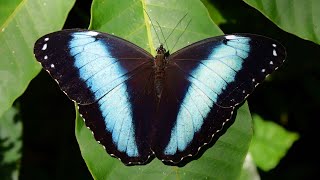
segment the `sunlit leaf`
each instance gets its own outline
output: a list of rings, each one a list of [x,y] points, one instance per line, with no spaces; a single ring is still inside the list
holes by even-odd
[[[76,0],[40,0],[36,1],[18,0],[0,0],[0,54],[1,58],[0,63],[0,117],[7,110],[8,110],[16,98],[20,96],[25,90],[32,79],[37,75],[41,68],[33,56],[33,46],[37,38],[47,33],[60,29],[64,23],[68,13]]]
[[[258,10],[272,21],[281,28],[286,31],[296,35],[304,39],[312,41],[316,43],[320,44],[320,19],[319,21],[320,13],[320,0],[243,0],[247,3]]]
[[[274,168],[285,155],[294,142],[300,137],[297,133],[287,131],[282,127],[273,122],[264,120],[256,114],[253,118],[254,130],[254,134],[251,145],[249,150],[257,166],[262,169],[266,171]]]

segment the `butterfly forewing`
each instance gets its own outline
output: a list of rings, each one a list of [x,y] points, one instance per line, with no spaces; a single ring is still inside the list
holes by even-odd
[[[263,36],[247,34],[234,34],[210,38],[200,41],[185,48],[171,55],[169,61],[176,65],[188,75],[188,79],[196,85],[201,86],[201,88],[209,97],[213,98],[215,104],[225,107],[232,107],[244,101],[247,96],[254,90],[255,86],[264,80],[267,75],[271,73],[281,65],[284,61],[286,56],[284,47],[276,41]]]
[[[35,45],[34,52],[37,59],[42,65],[58,83],[61,89],[67,94],[69,98],[80,104],[89,104],[96,101],[117,85],[122,83],[125,79],[125,74],[138,68],[145,63],[152,63],[153,57],[148,53],[134,44],[114,36],[107,34],[93,31],[79,30],[63,30],[46,35],[38,40]]]
[[[151,80],[153,71],[152,66],[153,57],[145,51],[132,43],[108,34],[93,31],[81,30],[63,30],[46,35],[39,39],[35,45],[34,52],[37,59],[42,65],[57,82],[62,90],[67,94],[69,98],[75,101],[79,104],[79,111],[85,120],[86,124],[92,131],[97,141],[103,145],[109,154],[119,158],[126,164],[140,164],[146,162],[151,155],[149,144],[147,129],[150,129],[149,124],[151,117],[150,113],[145,113],[145,110],[156,109],[150,104],[153,89]]]

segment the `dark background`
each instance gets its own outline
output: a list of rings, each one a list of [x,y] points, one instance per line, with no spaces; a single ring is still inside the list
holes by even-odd
[[[226,33],[236,33],[240,32],[261,34],[278,40],[287,48],[287,61],[272,77],[272,81],[267,81],[258,87],[248,100],[251,112],[259,114],[265,119],[272,120],[289,130],[300,133],[300,138],[291,148],[275,169],[268,172],[259,171],[261,179],[304,179],[317,177],[319,151],[317,135],[319,126],[317,126],[319,119],[318,115],[320,100],[320,46],[283,31],[256,10],[239,0],[216,0],[211,2],[221,11],[223,17],[227,18],[227,23],[221,24],[220,28]],[[23,148],[20,175],[20,179],[92,179],[79,150],[74,131],[75,121],[74,105],[60,90],[56,84],[46,72],[42,71],[31,83],[26,91],[15,103],[20,104],[21,116],[23,123]],[[77,1],[68,18],[64,28],[87,28],[89,25],[91,1]]]

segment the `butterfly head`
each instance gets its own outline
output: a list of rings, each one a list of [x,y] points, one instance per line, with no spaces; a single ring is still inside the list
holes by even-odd
[[[163,46],[163,44],[161,44],[160,47],[157,48],[156,51],[158,55],[161,54],[162,54],[166,57],[170,56],[169,55],[169,51],[166,50]]]

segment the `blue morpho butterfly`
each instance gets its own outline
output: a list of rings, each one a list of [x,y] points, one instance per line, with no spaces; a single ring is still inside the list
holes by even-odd
[[[72,100],[78,104],[80,114],[85,120],[86,126],[92,130],[95,138],[106,150],[110,155],[119,159],[126,165],[146,164],[156,157],[167,164],[176,165],[187,157],[195,155],[222,129],[225,123],[233,117],[233,113],[236,109],[265,77],[279,67],[283,62],[286,56],[285,48],[278,42],[269,38],[257,35],[247,34],[238,34],[226,35],[205,39],[190,45],[170,55],[162,45],[156,51],[158,55],[154,57],[143,49],[121,38],[101,32],[77,29],[71,29],[51,33],[40,38],[35,44],[34,51],[36,58],[47,72],[55,79],[64,93]]]

